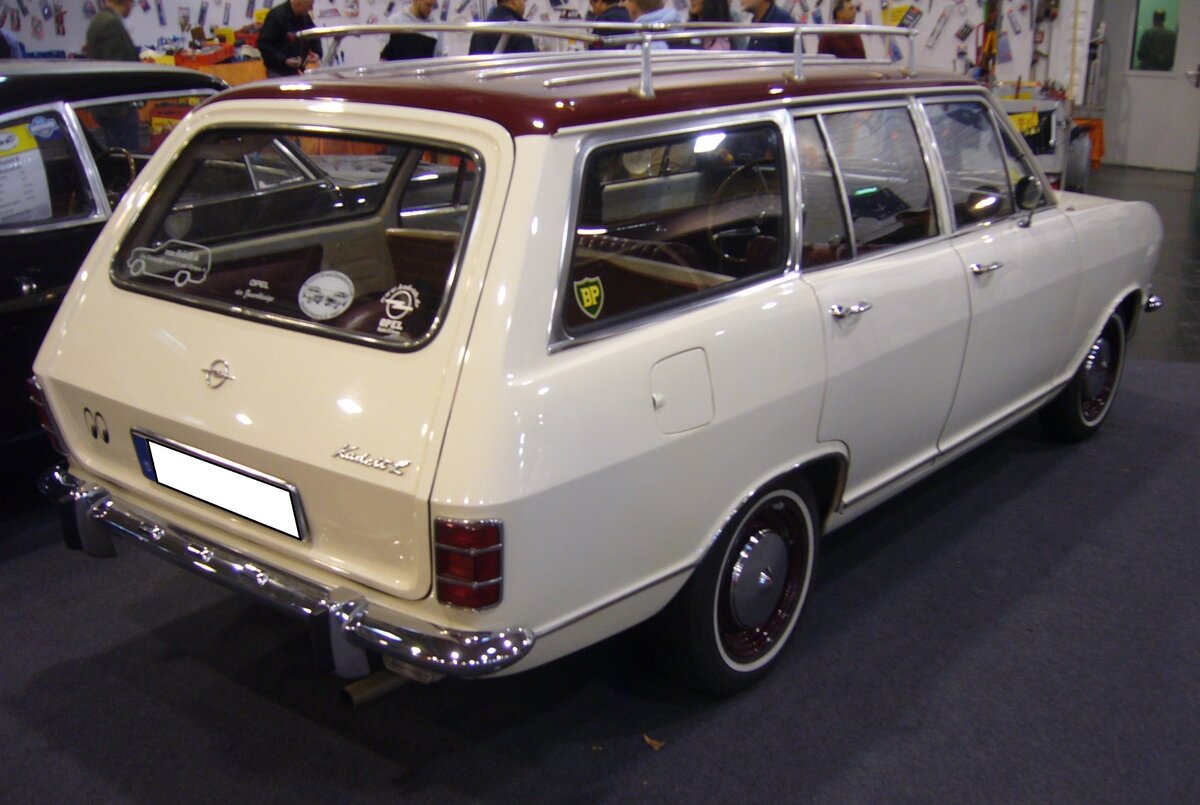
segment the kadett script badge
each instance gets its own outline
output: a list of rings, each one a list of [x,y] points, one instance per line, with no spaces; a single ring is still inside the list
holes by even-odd
[[[350,444],[346,444],[332,455],[333,457],[359,464],[371,468],[387,472],[394,475],[403,476],[404,470],[410,466],[412,462],[408,460],[395,460],[373,457],[369,452],[361,452],[357,446]]]
[[[586,277],[573,283],[576,301],[581,310],[592,319],[596,319],[600,314],[604,301],[604,290],[601,281],[598,277]]]

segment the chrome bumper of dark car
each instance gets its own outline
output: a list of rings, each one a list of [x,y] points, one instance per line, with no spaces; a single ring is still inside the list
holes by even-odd
[[[318,626],[314,634],[325,638],[335,671],[344,678],[358,678],[370,672],[368,652],[374,652],[438,674],[466,677],[482,676],[507,667],[524,657],[532,647],[535,635],[521,627],[497,632],[462,632],[414,620],[400,624],[373,617],[371,604],[363,593],[346,588],[319,585],[164,523],[124,503],[113,499],[108,490],[72,476],[63,464],[48,470],[38,485],[42,492],[58,504],[66,545],[94,556],[115,556],[112,535],[120,535],[174,563]]]

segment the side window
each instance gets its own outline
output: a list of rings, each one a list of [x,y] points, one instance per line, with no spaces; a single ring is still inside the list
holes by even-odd
[[[1007,164],[988,110],[983,104],[972,102],[926,104],[926,110],[949,185],[956,225],[961,228],[976,223],[1000,219],[1012,213],[1013,208]]]
[[[88,216],[95,211],[95,205],[76,150],[62,119],[57,113],[45,112],[0,123],[0,229],[38,225]]]
[[[842,200],[828,153],[815,118],[804,118],[796,122],[801,178],[801,189],[803,201],[801,267],[807,269],[844,261],[852,257],[851,242],[848,233]]]
[[[936,235],[938,227],[929,180],[914,126],[906,108],[897,107],[836,113],[823,116],[832,151],[842,176],[850,210],[857,254],[864,254]]]
[[[728,283],[783,268],[788,252],[785,218],[785,171],[779,131],[772,126],[759,125],[716,129],[601,148],[590,155],[585,166],[563,310],[563,325],[568,332],[580,333],[678,304]]]
[[[174,128],[207,95],[186,95],[182,96],[79,106],[74,110],[83,127],[110,204],[115,204],[132,182],[136,175]]]

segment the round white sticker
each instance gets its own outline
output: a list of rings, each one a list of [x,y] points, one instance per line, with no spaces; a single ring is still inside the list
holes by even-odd
[[[298,303],[303,313],[313,319],[322,321],[334,318],[345,312],[354,300],[354,285],[350,278],[342,272],[331,270],[323,271],[308,278],[299,290]]]

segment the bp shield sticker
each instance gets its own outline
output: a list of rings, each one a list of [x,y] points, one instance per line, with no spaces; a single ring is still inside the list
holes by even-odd
[[[596,319],[600,314],[604,301],[604,290],[601,281],[598,277],[587,277],[573,283],[575,296],[578,305],[585,315],[592,319]]]
[[[29,132],[36,138],[40,140],[52,139],[59,131],[59,126],[57,121],[53,118],[41,116],[36,116],[29,122]]]
[[[354,297],[354,286],[352,280],[341,271],[327,270],[309,277],[301,287],[298,297],[298,303],[303,313],[312,319],[322,321],[332,319],[344,313],[350,306]]]
[[[407,284],[402,284],[392,288],[384,294],[380,301],[384,307],[385,317],[378,319],[377,332],[387,335],[403,333],[403,323],[405,318],[420,306],[420,299],[418,291],[412,286]]]

